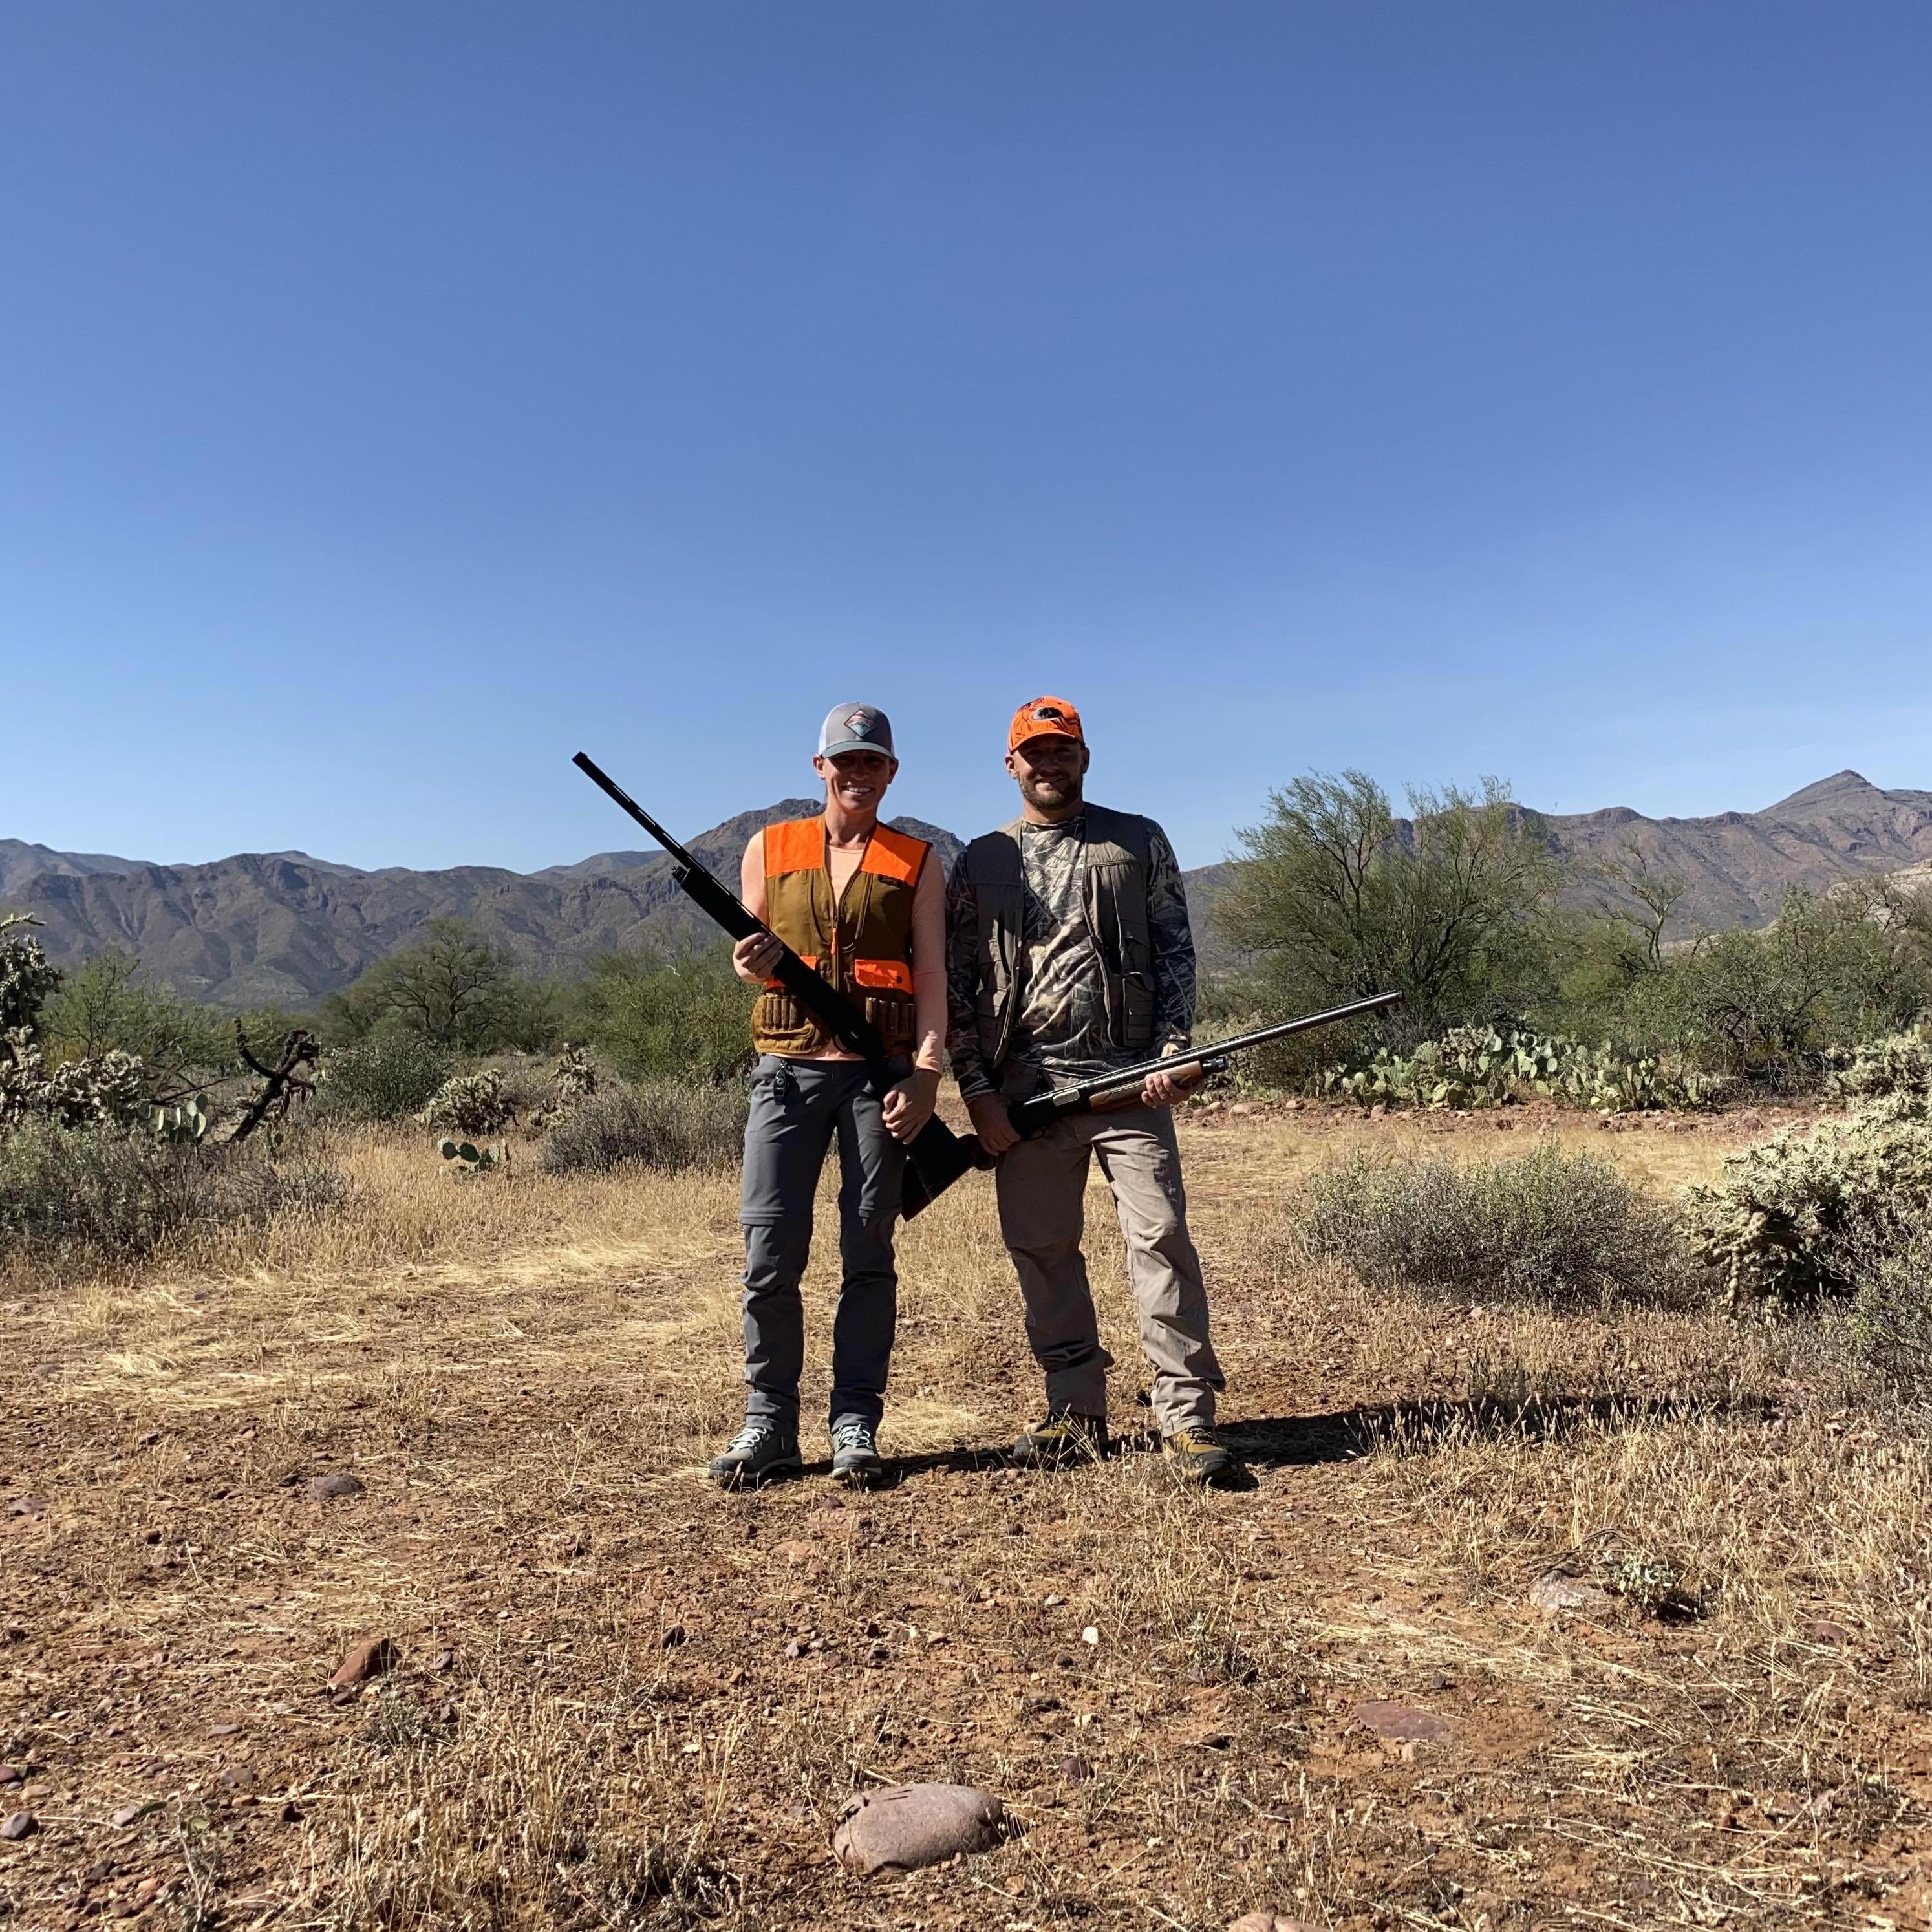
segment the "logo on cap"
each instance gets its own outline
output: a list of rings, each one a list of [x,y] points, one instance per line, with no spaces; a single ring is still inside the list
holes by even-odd
[[[845,728],[856,735],[863,736],[868,734],[872,721],[872,715],[866,709],[860,708],[852,712],[844,721]]]
[[[1034,709],[1030,715],[1036,721],[1064,722],[1065,713],[1060,707],[1054,706],[1042,706]]]

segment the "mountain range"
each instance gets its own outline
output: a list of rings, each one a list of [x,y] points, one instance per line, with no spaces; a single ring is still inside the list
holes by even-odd
[[[0,908],[33,913],[50,955],[67,965],[112,947],[134,954],[148,974],[188,997],[237,1006],[274,1003],[299,1008],[339,988],[438,916],[462,916],[535,968],[566,970],[608,947],[682,943],[711,933],[673,884],[669,860],[658,851],[614,850],[527,874],[487,866],[364,871],[296,853],[244,854],[201,866],[163,865],[0,838]],[[1768,923],[1792,886],[1822,890],[1852,876],[1903,874],[1932,884],[1932,791],[1883,790],[1845,770],[1759,812],[1654,820],[1624,807],[1543,820],[1559,850],[1586,866],[1639,859],[1652,874],[1674,874],[1685,886],[1677,922],[1682,931]],[[817,811],[817,801],[792,798],[734,818],[688,842],[697,856],[730,882],[750,833],[765,824]],[[1222,864],[1186,874],[1190,902],[1202,916],[1227,870]],[[947,830],[904,818],[892,823],[933,842],[949,866],[961,842]]]

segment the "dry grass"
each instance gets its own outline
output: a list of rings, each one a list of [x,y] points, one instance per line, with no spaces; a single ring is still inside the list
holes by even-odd
[[[1216,1928],[1263,1902],[1335,1926],[1923,1924],[1932,1670],[1932,1454],[1917,1418],[1854,1398],[1790,1336],[1690,1313],[1561,1314],[1376,1296],[1339,1271],[1283,1270],[1272,1220],[1290,1183],[1356,1147],[1490,1151],[1531,1143],[1536,1130],[1284,1113],[1189,1123],[1189,1176],[1251,1489],[1186,1495],[1143,1453],[1063,1478],[1013,1474],[987,1456],[1037,1400],[985,1184],[969,1181],[904,1238],[904,1316],[886,1432],[901,1485],[848,1498],[817,1474],[755,1497],[712,1493],[700,1466],[738,1413],[735,1200],[728,1178],[508,1173],[456,1181],[416,1138],[344,1136],[331,1154],[354,1184],[342,1211],[172,1251],[137,1275],[11,1289],[0,1380],[0,1476],[45,1511],[0,1518],[5,1619],[0,1761],[25,1762],[40,1834],[0,1849],[0,1888],[28,1926],[81,1924],[146,1904],[140,1925]],[[832,1814],[868,1782],[957,1776],[1003,1792],[1026,1830],[998,1853],[908,1879],[858,1882],[829,1862]],[[1524,1593],[1554,1563],[1594,1571],[1604,1556],[1675,1579],[1694,1617],[1545,1618]],[[1608,1134],[1567,1122],[1548,1129],[1662,1186],[1708,1174],[1737,1129]],[[1140,1426],[1138,1362],[1104,1194],[1094,1193],[1095,1244],[1122,1427]],[[323,1682],[352,1642],[380,1631],[400,1646],[400,1668],[357,1700],[332,1701]],[[1371,1699],[1397,1699],[1446,1720],[1446,1738],[1398,1749],[1353,1722]],[[284,1478],[350,1468],[368,1492],[320,1504]],[[822,1264],[810,1282],[817,1409],[832,1285]]]

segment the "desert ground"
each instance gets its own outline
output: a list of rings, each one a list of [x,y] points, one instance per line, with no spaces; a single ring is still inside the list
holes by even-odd
[[[997,1450],[1040,1406],[986,1181],[970,1179],[904,1234],[902,1328],[885,1438],[897,1484],[847,1494],[824,1472],[752,1495],[715,1492],[701,1468],[739,1414],[734,1178],[448,1174],[416,1134],[345,1133],[329,1148],[353,1192],[328,1216],[177,1248],[128,1276],[8,1278],[0,1292],[0,1810],[38,1821],[0,1852],[10,1924],[304,1927],[1169,1928],[1207,1932],[1259,1907],[1331,1927],[1925,1925],[1932,1745],[1932,1454],[1915,1417],[1847,1385],[1801,1329],[1742,1325],[1718,1313],[1558,1314],[1420,1300],[1298,1262],[1282,1215],[1300,1177],[1356,1145],[1491,1155],[1554,1133],[1669,1191],[1763,1127],[1736,1119],[1606,1132],[1588,1116],[1412,1121],[1282,1107],[1187,1115],[1184,1141],[1246,1486],[1186,1492],[1146,1448],[1143,1373],[1105,1192],[1089,1198],[1122,1453],[1063,1475],[1010,1472]],[[855,1791],[914,1780],[964,1780],[1000,1794],[1018,1828],[999,1850],[904,1876],[850,1876],[828,1850],[835,1815]],[[1674,1578],[1682,1608],[1616,1598],[1551,1610],[1529,1594],[1552,1568],[1600,1578],[1605,1555]],[[825,1217],[811,1285],[810,1416],[821,1410],[831,1292]],[[351,1689],[328,1682],[356,1646],[386,1638],[394,1667]]]

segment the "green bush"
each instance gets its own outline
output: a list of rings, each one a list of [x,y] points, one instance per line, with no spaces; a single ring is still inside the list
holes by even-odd
[[[353,1120],[375,1121],[402,1119],[419,1112],[449,1078],[452,1071],[449,1056],[418,1034],[398,1028],[382,1030],[353,1043],[326,1049],[318,1071],[317,1106],[326,1113]]]
[[[1460,1164],[1443,1160],[1406,1164],[1360,1155],[1313,1178],[1307,1188],[1298,1239],[1309,1257],[1340,1261],[1371,1286],[1395,1283],[1468,1299],[1580,1305],[1612,1300],[1683,1301],[1695,1293],[1694,1276],[1670,1213],[1605,1160],[1544,1146],[1519,1159]]]
[[[464,1135],[496,1133],[514,1118],[515,1110],[507,1096],[502,1073],[494,1068],[452,1076],[438,1089],[423,1112],[423,1123],[435,1132]]]
[[[1719,1273],[1727,1297],[1736,1306],[1789,1306],[1852,1293],[1862,1276],[1878,1269],[1932,1209],[1932,1121],[1924,1095],[1901,1094],[1873,1102],[1843,1120],[1826,1121],[1807,1131],[1786,1130],[1726,1159],[1718,1182],[1688,1192],[1693,1229],[1702,1259]]]
[[[569,988],[566,996],[571,1036],[596,1044],[620,1076],[634,1081],[680,1080],[730,1082],[748,1070],[753,1062],[748,1018],[755,992],[736,977],[726,948],[685,952],[609,952],[593,959],[584,979]]]
[[[667,1081],[608,1088],[562,1114],[544,1143],[543,1166],[551,1173],[606,1170],[627,1162],[662,1171],[729,1168],[740,1158],[749,1099],[742,1086]]]
[[[342,1178],[324,1167],[280,1165],[247,1147],[216,1148],[180,1143],[106,1126],[73,1127],[44,1120],[24,1122],[0,1136],[0,1250],[43,1254],[80,1250],[116,1262],[138,1258],[180,1229],[260,1220],[295,1206],[319,1210],[335,1205],[346,1190]]]

